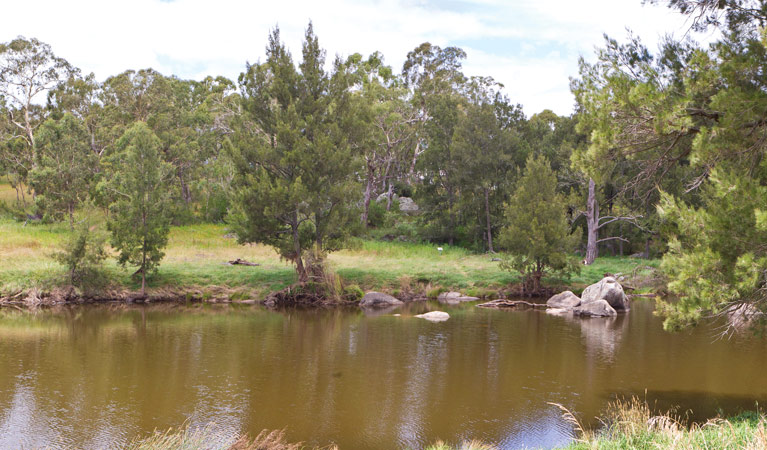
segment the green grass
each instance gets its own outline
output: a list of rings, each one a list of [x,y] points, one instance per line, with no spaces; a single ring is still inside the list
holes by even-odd
[[[460,290],[489,297],[499,289],[519,281],[519,274],[502,270],[490,255],[472,253],[462,248],[444,246],[441,253],[437,245],[361,240],[352,248],[329,255],[329,263],[348,284],[358,284],[363,290],[407,291],[423,293],[439,288]],[[268,293],[286,287],[296,281],[293,266],[283,260],[270,248],[260,245],[238,245],[234,239],[224,237],[228,232],[224,225],[200,224],[172,228],[164,258],[157,273],[148,282],[152,289],[173,289],[211,286],[241,290],[231,293],[232,299],[261,298]],[[0,296],[34,288],[49,291],[66,280],[63,266],[54,261],[52,255],[71,231],[67,223],[25,225],[9,218],[0,218]],[[549,284],[572,287],[576,291],[602,278],[604,273],[629,273],[638,265],[658,266],[658,261],[604,257],[568,280],[546,279]],[[138,288],[137,282],[130,277],[134,270],[118,266],[112,257],[105,264],[102,284],[134,290]],[[258,267],[228,266],[224,262],[238,258],[262,264]]]
[[[565,450],[577,450],[600,449],[608,450],[651,449],[691,450],[696,449],[767,449],[767,416],[758,412],[747,412],[729,419],[713,419],[703,424],[693,424],[689,426],[671,412],[659,413],[653,412],[646,402],[634,398],[628,401],[620,400],[611,403],[600,420],[604,425],[602,429],[595,431],[585,430],[574,416],[568,412],[564,415],[580,433],[579,439],[567,446]]]

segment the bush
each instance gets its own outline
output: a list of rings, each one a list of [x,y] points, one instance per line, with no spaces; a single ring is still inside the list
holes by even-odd
[[[88,220],[83,220],[76,225],[75,232],[68,237],[61,250],[53,255],[54,259],[67,268],[70,284],[81,287],[99,278],[99,273],[107,255],[104,249],[106,237],[103,233],[99,232],[97,226],[91,226]]]
[[[348,285],[343,288],[343,298],[345,301],[356,302],[360,301],[364,295],[364,292],[358,285],[354,284],[352,285]]]

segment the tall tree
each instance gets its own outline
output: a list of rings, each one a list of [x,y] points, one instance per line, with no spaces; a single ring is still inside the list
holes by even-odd
[[[457,163],[453,140],[455,129],[458,123],[460,109],[466,101],[463,91],[466,78],[461,71],[461,62],[466,56],[464,51],[455,47],[442,48],[425,42],[409,53],[403,67],[403,76],[407,85],[412,91],[412,102],[419,112],[421,125],[419,131],[417,147],[423,150],[414,152],[413,164],[418,159],[421,184],[419,191],[419,205],[423,206],[423,217],[428,223],[432,238],[445,241],[452,246],[455,242],[458,234],[457,199],[458,192],[457,179]]]
[[[36,102],[49,91],[78,71],[65,60],[55,55],[50,46],[36,39],[28,39],[19,37],[9,42],[0,44],[0,95],[4,100],[10,131],[5,137],[6,142],[0,143],[0,159],[3,160],[11,182],[18,192],[22,190],[29,173],[34,167],[35,130],[45,119],[45,109]]]
[[[65,114],[59,121],[49,119],[39,127],[35,134],[36,138],[36,167],[31,171],[30,182],[32,187],[38,195],[36,201],[42,212],[55,217],[61,214],[67,214],[71,226],[74,230],[74,214],[77,207],[88,198],[95,168],[98,162],[97,157],[91,150],[87,131],[81,122],[71,114]]]
[[[297,70],[290,54],[280,39],[279,28],[270,33],[266,61],[248,66],[239,79],[245,114],[239,123],[231,147],[236,173],[233,183],[236,193],[231,221],[240,242],[258,242],[272,246],[285,258],[295,263],[299,282],[307,282],[316,266],[305,262],[322,260],[324,252],[337,248],[351,218],[349,213],[355,193],[351,186],[355,163],[349,144],[341,134],[339,123],[348,107],[347,91],[339,62],[331,74],[324,72],[324,52],[320,48],[311,25],[307,28],[303,49],[303,60]]]
[[[577,235],[571,234],[566,215],[566,204],[563,196],[556,192],[556,176],[545,157],[530,155],[527,160],[523,174],[517,183],[516,190],[506,206],[506,225],[501,232],[500,243],[512,256],[502,264],[507,269],[517,271],[523,275],[525,291],[535,295],[541,291],[541,279],[547,273],[561,273],[565,275],[577,270],[578,266],[571,254],[579,239]]]
[[[110,175],[110,180],[102,186],[113,200],[110,206],[108,228],[111,233],[111,244],[118,252],[118,262],[125,267],[127,263],[139,269],[135,272],[141,276],[141,294],[146,295],[146,276],[155,270],[164,256],[163,248],[167,245],[170,221],[168,215],[170,199],[167,187],[173,168],[162,160],[160,151],[161,142],[144,122],[137,122],[125,132],[116,145],[118,153],[114,155],[116,169]]]

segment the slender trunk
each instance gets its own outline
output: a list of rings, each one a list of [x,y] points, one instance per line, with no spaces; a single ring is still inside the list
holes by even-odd
[[[619,249],[619,256],[623,257],[624,253],[623,240],[619,239],[618,241]],[[619,221],[619,234],[622,238],[623,234],[622,232],[623,228],[623,223]]]
[[[296,265],[296,270],[299,278],[299,282],[304,283],[308,280],[305,268],[303,264],[299,234],[298,225],[297,213],[294,213],[293,222],[291,225],[292,229],[294,250]]]
[[[392,203],[393,193],[393,185],[390,180],[388,183],[387,194],[387,202],[386,211],[390,211]]]
[[[454,196],[452,186],[448,187],[448,224],[449,228],[448,233],[448,244],[453,247],[454,244],[455,217],[453,210]]]
[[[409,171],[408,178],[409,179],[411,184],[415,182],[415,170],[416,166],[417,158],[419,154],[420,144],[420,139],[416,144],[416,146],[414,151],[412,160]]]
[[[649,259],[650,255],[650,250],[651,238],[647,238],[645,244],[645,249],[643,254],[643,258],[648,259]]]
[[[361,223],[364,228],[367,228],[368,224],[369,207],[371,199],[373,184],[372,175],[371,177],[369,173],[368,177],[365,190],[363,196],[363,211],[361,217]]]
[[[73,232],[74,230],[74,215],[73,217],[74,206],[71,204],[68,205],[68,210],[70,222],[70,228]]]
[[[599,215],[598,206],[595,193],[595,183],[593,179],[589,179],[589,185],[587,203],[587,211],[586,215],[587,221],[587,246],[585,259],[584,263],[588,265],[592,264],[598,255],[598,248],[597,244],[598,236],[598,223]]]
[[[487,240],[488,250],[491,253],[495,253],[493,248],[492,231],[490,214],[489,197],[489,189],[485,188],[484,191],[485,206],[486,218]]]

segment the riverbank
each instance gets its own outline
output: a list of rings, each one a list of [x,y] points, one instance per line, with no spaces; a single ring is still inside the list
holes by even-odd
[[[567,411],[564,418],[572,425],[578,435],[572,443],[560,450],[612,449],[616,450],[659,449],[733,449],[754,450],[767,448],[767,416],[758,411],[745,412],[727,419],[715,418],[703,424],[685,424],[683,420],[672,413],[654,414],[646,403],[635,398],[627,401],[620,400],[612,403],[603,416],[598,419],[604,426],[598,430],[584,430],[578,419]],[[132,450],[161,450],[219,448],[226,450],[339,450],[337,446],[314,447],[287,442],[284,431],[263,431],[253,439],[245,435],[224,436],[209,429],[190,430],[183,428],[179,430],[170,430],[135,440],[125,448]],[[466,441],[459,444],[448,444],[440,441],[424,448],[424,450],[499,450],[496,446],[476,441]],[[220,443],[219,447],[210,447],[216,443]]]
[[[295,282],[295,270],[271,249],[260,245],[240,245],[229,235],[224,225],[202,224],[172,228],[166,253],[157,273],[149,279],[148,295],[152,300],[261,301],[270,293],[284,289]],[[495,297],[519,281],[518,275],[501,269],[494,255],[474,254],[462,248],[442,246],[443,251],[438,251],[438,245],[375,241],[358,239],[351,248],[329,255],[329,264],[348,286],[356,285],[363,290],[377,290],[408,298],[434,296],[442,290],[459,290],[468,295],[484,298]],[[0,222],[0,300],[22,300],[30,296],[57,301],[72,299],[109,300],[128,300],[137,296],[138,282],[130,277],[134,270],[119,267],[111,257],[107,260],[100,276],[83,289],[72,289],[67,286],[65,269],[51,257],[70,232],[68,224],[24,224],[4,217]],[[657,267],[659,261],[628,258],[602,257],[569,280],[545,280],[551,285],[576,291],[602,278],[604,273],[630,273],[643,266]],[[238,258],[258,265],[252,266],[226,264]]]

